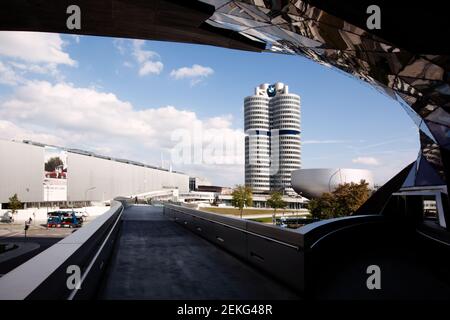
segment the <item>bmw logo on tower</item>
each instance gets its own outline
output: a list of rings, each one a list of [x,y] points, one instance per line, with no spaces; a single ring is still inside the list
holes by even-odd
[[[270,97],[274,97],[276,94],[276,89],[275,85],[269,85],[267,89],[267,95]]]

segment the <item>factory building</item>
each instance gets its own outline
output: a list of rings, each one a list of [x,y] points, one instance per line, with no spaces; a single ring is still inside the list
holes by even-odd
[[[91,201],[108,201],[118,196],[131,196],[164,189],[176,189],[180,192],[189,192],[189,176],[183,173],[155,167],[132,161],[103,156],[84,151],[53,146],[27,141],[20,142],[0,140],[0,202],[5,207],[11,196],[17,194],[20,201],[28,206],[39,206],[44,203],[63,204]]]

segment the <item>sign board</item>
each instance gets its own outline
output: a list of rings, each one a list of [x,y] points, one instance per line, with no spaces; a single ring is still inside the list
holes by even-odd
[[[44,172],[43,183],[44,201],[67,201],[67,155],[66,151],[55,147],[50,147],[46,146],[44,152]]]

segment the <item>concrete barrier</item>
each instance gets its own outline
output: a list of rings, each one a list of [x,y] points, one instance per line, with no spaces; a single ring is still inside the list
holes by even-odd
[[[276,226],[263,224],[257,222],[219,215],[172,204],[164,204],[164,214],[173,220],[201,236],[277,279],[301,294],[310,296],[306,292],[313,292],[314,276],[313,264],[319,261],[312,261],[314,257],[320,257],[320,248],[319,243],[325,242],[337,233],[343,233],[347,230],[364,225],[383,222],[384,218],[378,215],[368,216],[356,216],[326,220],[310,224],[298,229],[284,229]]]
[[[274,226],[260,224],[256,222],[238,219],[231,217],[221,216],[184,207],[168,204],[164,205],[164,214],[173,220],[231,253],[278,279],[299,292],[305,291],[304,270],[303,266],[304,258],[302,234],[289,230],[284,230]]]

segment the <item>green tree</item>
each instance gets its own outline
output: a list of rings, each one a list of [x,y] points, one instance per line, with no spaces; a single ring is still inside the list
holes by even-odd
[[[63,165],[63,161],[58,157],[51,157],[45,164],[45,171],[49,172],[53,172],[58,166]]]
[[[232,199],[231,201],[233,206],[239,208],[240,212],[240,216],[242,220],[243,209],[246,205],[248,207],[253,205],[253,199],[252,190],[250,187],[241,185],[237,185],[234,189],[232,193]]]
[[[325,219],[352,215],[370,196],[370,190],[366,181],[362,180],[358,183],[346,183],[339,185],[332,193],[325,193],[320,197],[311,199],[308,204],[308,208],[311,214],[314,218]]]
[[[282,198],[282,193],[278,192],[273,192],[270,197],[267,201],[267,203],[270,207],[274,209],[272,220],[275,222],[276,214],[277,209],[284,209],[287,205],[287,204]]]
[[[17,194],[15,193],[11,198],[10,196],[9,201],[8,206],[12,213],[13,216],[18,210],[22,208],[22,204],[18,198]]]
[[[308,203],[308,208],[312,217],[314,218],[323,219],[332,218],[334,215],[334,207],[335,203],[334,201],[334,197],[332,193],[323,193],[321,197],[311,199]]]

